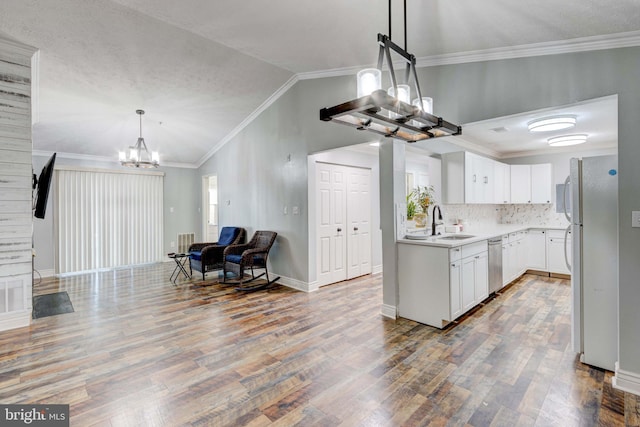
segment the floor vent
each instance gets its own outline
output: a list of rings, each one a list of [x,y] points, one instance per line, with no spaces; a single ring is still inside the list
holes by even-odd
[[[194,243],[195,237],[195,233],[191,232],[193,233],[178,233],[177,241],[178,243],[178,253],[187,253],[190,246],[190,245]]]

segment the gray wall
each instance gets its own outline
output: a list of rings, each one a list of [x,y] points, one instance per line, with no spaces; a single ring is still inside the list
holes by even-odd
[[[196,214],[200,207],[200,196],[201,186],[197,180],[197,174],[195,169],[161,167],[156,170],[165,173],[164,182],[164,246],[166,254],[177,249],[170,247],[170,242],[176,240],[177,233],[195,231],[199,237],[202,228],[199,214]],[[46,215],[44,219],[34,219],[34,228],[33,237],[36,254],[34,265],[36,270],[46,273],[52,273],[54,269],[54,215],[53,202],[55,190],[53,184],[48,202]],[[114,162],[106,162],[79,160],[57,157],[55,165],[62,165],[91,168],[108,169],[122,169],[120,165]],[[49,157],[34,155],[32,161],[34,173],[39,174]],[[170,213],[170,207],[174,207],[174,213]]]
[[[629,219],[631,209],[639,209],[640,191],[640,169],[635,164],[640,158],[640,145],[636,142],[640,131],[640,83],[640,47],[435,67],[418,70],[423,93],[434,98],[434,112],[452,122],[465,123],[615,94],[619,95],[620,208],[620,360],[622,369],[640,373],[640,291],[634,278],[640,276],[640,265],[636,261],[640,248],[640,230],[630,228]],[[355,77],[348,76],[299,82],[213,157],[200,169],[199,174],[219,173],[222,200],[230,200],[232,205],[221,208],[221,224],[236,223],[252,229],[267,227],[280,232],[279,247],[273,257],[274,267],[279,273],[308,282],[307,169],[306,154],[370,140],[372,136],[341,126],[318,121],[318,108],[334,105],[355,97]],[[387,281],[386,270],[383,290],[385,304],[394,304],[397,290],[395,280]],[[282,217],[282,205],[296,203],[302,208],[300,217]],[[386,170],[392,175],[392,150],[388,150],[389,160],[381,159],[381,180],[385,180]],[[385,203],[384,192],[394,187],[381,182],[381,203]],[[384,243],[384,228],[390,225],[381,217]],[[288,154],[292,155],[290,163],[285,160]],[[394,244],[389,240],[384,246]]]

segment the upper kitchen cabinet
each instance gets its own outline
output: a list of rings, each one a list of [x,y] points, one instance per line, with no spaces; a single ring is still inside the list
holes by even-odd
[[[447,153],[442,155],[442,167],[443,203],[448,204],[477,203],[482,203],[493,204],[495,187],[494,178],[494,161],[468,152],[455,152],[453,153]]]
[[[510,165],[495,161],[493,162],[494,172],[494,204],[506,204],[511,203],[511,196],[510,192],[511,184],[511,180]]]
[[[536,164],[534,165],[510,165],[510,173],[511,183],[510,187],[511,203],[518,204],[551,203],[552,189],[552,171],[551,164]]]

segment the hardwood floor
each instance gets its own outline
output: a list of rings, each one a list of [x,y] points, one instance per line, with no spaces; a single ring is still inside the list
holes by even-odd
[[[0,403],[70,403],[71,426],[269,426],[443,426],[447,425],[496,426],[559,426],[624,425],[624,393],[611,388],[611,373],[582,365],[570,349],[570,288],[566,280],[526,275],[502,294],[444,332],[406,319],[390,320],[380,316],[382,300],[381,275],[365,277],[322,288],[308,295],[278,285],[267,291],[245,294],[201,280],[179,281],[176,287],[168,279],[174,266],[167,264],[42,281],[35,289],[37,294],[67,291],[76,312],[35,319],[30,327],[0,333]]]

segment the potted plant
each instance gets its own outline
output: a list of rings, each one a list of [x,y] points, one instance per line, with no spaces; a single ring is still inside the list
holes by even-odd
[[[414,189],[410,195],[415,204],[419,207],[420,211],[414,214],[414,218],[416,223],[416,227],[419,228],[426,227],[429,213],[429,207],[435,203],[434,193],[435,191],[434,186],[430,185],[428,186],[419,186]]]
[[[417,206],[415,202],[412,198],[412,196],[413,192],[406,196],[407,214],[407,220],[412,221],[417,210]]]

